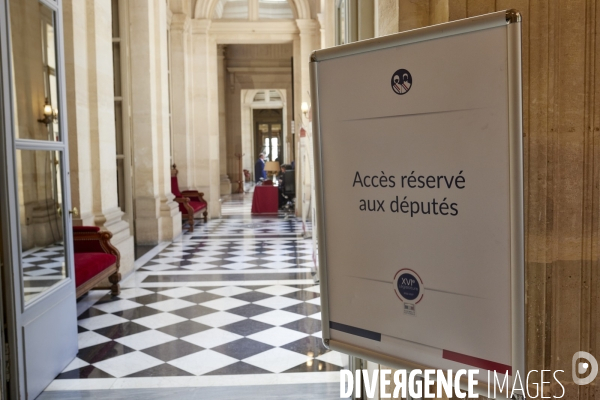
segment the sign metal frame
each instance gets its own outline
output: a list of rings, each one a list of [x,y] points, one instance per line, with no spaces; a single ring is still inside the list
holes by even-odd
[[[511,291],[510,295],[511,331],[511,357],[513,376],[517,370],[522,378],[525,372],[525,327],[524,252],[523,155],[521,51],[521,14],[516,10],[512,9],[413,30],[340,46],[314,51],[311,57],[310,66],[314,159],[315,170],[316,216],[318,241],[320,248],[318,253],[322,314],[322,335],[325,346],[333,350],[368,359],[387,366],[403,369],[416,369],[435,368],[435,365],[423,365],[419,363],[387,355],[362,347],[332,339],[330,333],[330,314],[329,309],[326,224],[324,210],[326,193],[323,178],[323,159],[320,116],[318,62],[405,45],[503,26],[507,26],[508,66],[508,120],[510,179],[509,189],[510,215],[510,277]]]

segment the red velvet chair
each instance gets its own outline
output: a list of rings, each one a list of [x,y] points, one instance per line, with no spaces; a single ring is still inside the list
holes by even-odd
[[[196,190],[190,190],[180,191],[179,188],[177,175],[179,174],[175,164],[173,164],[171,172],[171,186],[172,192],[175,196],[175,201],[179,204],[179,208],[183,218],[187,218],[189,226],[188,232],[193,232],[194,228],[194,216],[201,213],[203,216],[204,222],[207,222],[207,203],[203,197],[204,193],[199,192]]]
[[[119,271],[120,265],[120,252],[109,242],[112,237],[112,233],[105,231],[100,231],[100,227],[90,226],[73,226],[74,252],[75,275],[76,289],[76,297],[79,298],[107,278],[111,284],[110,289],[113,296],[120,295],[120,285],[121,275]]]

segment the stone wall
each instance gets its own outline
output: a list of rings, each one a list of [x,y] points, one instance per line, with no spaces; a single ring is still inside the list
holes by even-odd
[[[595,97],[600,88],[595,80],[600,70],[596,32],[600,27],[600,8],[595,0],[376,0],[376,34],[381,35],[512,8],[519,10],[523,17],[522,28],[526,249],[526,289],[527,369],[565,370],[564,374],[559,374],[567,389],[566,398],[592,399],[600,396],[600,385],[577,386],[571,380],[571,358],[576,351],[588,351],[600,360],[600,273],[599,226],[600,138],[600,98]]]

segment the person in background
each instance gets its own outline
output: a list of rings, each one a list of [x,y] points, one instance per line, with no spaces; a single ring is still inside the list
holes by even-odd
[[[284,164],[280,166],[280,172],[277,176],[279,195],[279,201],[278,203],[280,208],[284,207],[287,203],[287,199],[288,198],[283,195],[284,187],[284,178],[286,169],[288,166]]]
[[[265,180],[267,176],[265,169],[265,163],[264,159],[265,157],[264,153],[260,153],[258,159],[255,164],[255,182],[258,183],[261,179]]]

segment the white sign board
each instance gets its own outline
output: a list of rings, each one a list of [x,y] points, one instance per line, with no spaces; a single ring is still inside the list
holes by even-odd
[[[520,14],[510,10],[314,52],[311,64],[320,268],[324,343],[335,349],[389,365],[451,369],[480,368],[480,380],[486,381],[487,370],[502,373],[524,370],[524,284]]]

